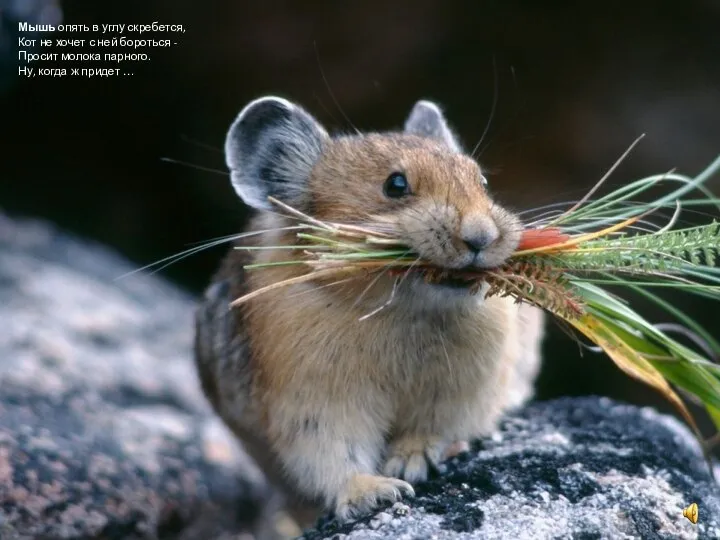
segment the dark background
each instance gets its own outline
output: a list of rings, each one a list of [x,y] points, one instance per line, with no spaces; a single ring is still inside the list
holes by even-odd
[[[481,158],[496,197],[517,210],[582,196],[640,133],[648,136],[612,177],[612,186],[674,168],[691,175],[705,167],[720,151],[720,3],[711,0],[610,2],[472,1],[316,2],[146,0],[125,2],[0,0],[0,206],[10,214],[44,217],[66,229],[114,247],[140,266],[185,249],[189,244],[239,231],[245,210],[231,189],[220,150],[230,121],[249,100],[271,92],[300,102],[331,129],[350,130],[349,118],[360,130],[399,128],[414,102],[422,97],[439,101],[468,148],[474,146],[487,126],[495,96],[498,103]],[[40,22],[62,16],[64,23],[183,23],[187,33],[172,36],[177,46],[149,51],[153,60],[141,65],[120,65],[134,75],[112,78],[22,78],[17,77],[17,7],[27,8],[26,20]],[[668,409],[663,401],[618,371],[605,356],[578,353],[578,346],[552,325],[538,396],[598,393]],[[226,248],[217,248],[192,256],[162,271],[166,277],[199,294]],[[691,313],[716,330],[717,306],[684,303]],[[192,167],[164,162],[165,157],[216,170],[207,173]],[[643,312],[659,323],[666,318],[650,309]]]

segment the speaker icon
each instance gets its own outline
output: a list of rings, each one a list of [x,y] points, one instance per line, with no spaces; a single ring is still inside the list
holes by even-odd
[[[683,516],[687,518],[691,523],[696,524],[698,520],[698,515],[699,511],[697,503],[692,503],[683,510]]]

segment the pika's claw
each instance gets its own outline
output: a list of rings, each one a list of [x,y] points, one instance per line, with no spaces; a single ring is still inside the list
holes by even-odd
[[[441,471],[443,467],[441,463],[446,456],[447,443],[437,438],[413,437],[406,437],[396,441],[390,446],[389,455],[383,470],[385,475],[403,478],[410,483],[415,483],[427,480],[430,469]]]
[[[415,493],[411,485],[401,479],[364,474],[358,474],[349,480],[343,492],[338,498],[335,510],[336,517],[343,522],[367,514],[382,501],[394,502],[405,496],[414,497]]]

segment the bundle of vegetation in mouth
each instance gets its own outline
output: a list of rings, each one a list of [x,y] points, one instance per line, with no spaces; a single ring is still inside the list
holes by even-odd
[[[295,246],[243,247],[237,249],[289,249],[301,254],[284,261],[247,265],[248,270],[257,271],[277,265],[305,265],[306,273],[252,292],[232,302],[235,306],[273,289],[319,278],[339,277],[344,280],[381,274],[395,276],[396,284],[414,272],[428,281],[465,280],[471,292],[483,291],[486,296],[508,296],[543,308],[590,340],[595,346],[605,352],[624,372],[660,391],[679,411],[701,440],[702,436],[685,402],[675,390],[702,406],[720,433],[720,347],[718,340],[692,318],[658,294],[663,290],[720,301],[720,269],[715,266],[720,250],[720,224],[714,218],[720,208],[720,201],[704,185],[720,168],[720,156],[707,169],[694,178],[672,173],[653,176],[630,183],[596,199],[591,198],[613,169],[582,199],[564,211],[560,204],[524,223],[523,235],[515,252],[501,267],[477,270],[440,268],[420,258],[403,242],[379,226],[324,222],[304,214],[273,198],[271,202],[299,223],[295,226],[298,242]],[[649,300],[678,322],[672,328],[690,336],[697,348],[686,346],[633,310],[627,301],[608,291],[607,287],[626,289]],[[687,211],[708,221],[702,225],[679,227],[681,214]],[[669,193],[639,202],[651,189],[674,184]],[[651,218],[665,209],[665,223],[654,223]]]

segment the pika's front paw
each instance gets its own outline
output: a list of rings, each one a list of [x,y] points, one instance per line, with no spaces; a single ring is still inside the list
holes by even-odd
[[[351,478],[347,483],[344,490],[338,498],[335,511],[337,518],[341,521],[347,521],[351,519],[368,513],[382,501],[395,502],[405,495],[413,498],[415,494],[411,485],[401,479],[364,474],[358,474]]]
[[[441,463],[446,456],[446,451],[448,447],[448,443],[438,438],[433,438],[415,436],[398,439],[389,446],[389,455],[383,470],[385,475],[402,478],[411,483],[425,481],[428,477],[430,468],[441,471]]]
[[[448,447],[445,453],[445,460],[456,456],[462,453],[468,452],[470,449],[470,445],[468,441],[460,440],[456,441]]]

